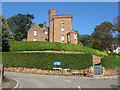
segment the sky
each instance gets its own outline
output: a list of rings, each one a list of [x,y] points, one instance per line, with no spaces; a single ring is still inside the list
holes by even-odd
[[[8,18],[12,16],[20,13],[21,14],[26,14],[28,13],[34,15],[35,19],[31,21],[33,21],[33,23],[37,23],[38,24],[43,23],[43,21],[46,21],[47,25],[48,26],[49,26],[48,19],[49,19],[48,14],[48,10],[51,9],[56,9],[58,15],[67,14],[72,14],[73,16],[72,23],[73,29],[78,31],[80,35],[87,34],[91,34],[94,30],[95,26],[99,25],[103,22],[105,21],[109,21],[109,22],[113,23],[114,18],[117,16],[118,16],[118,2],[3,2],[2,5],[2,12],[5,17]]]

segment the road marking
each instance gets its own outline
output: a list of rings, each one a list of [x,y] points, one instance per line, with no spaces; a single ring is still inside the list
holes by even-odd
[[[71,82],[70,80],[66,80],[64,81]]]
[[[81,88],[82,87],[78,86],[79,90],[81,90]]]

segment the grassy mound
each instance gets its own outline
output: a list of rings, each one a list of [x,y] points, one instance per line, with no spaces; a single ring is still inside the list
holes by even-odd
[[[104,52],[94,49],[86,47],[81,46],[76,44],[69,44],[63,43],[51,42],[47,42],[33,41],[11,41],[10,44],[10,51],[42,51],[46,50],[57,51],[65,51],[80,52],[84,52],[93,54],[103,56],[108,56],[108,54]]]
[[[6,53],[5,51],[2,55],[2,60],[5,67],[19,67],[34,68],[42,69],[46,70],[50,70],[55,67],[54,64],[54,62],[59,61],[61,62],[61,65],[60,66],[56,66],[56,67],[60,67],[64,69],[64,68],[77,69],[89,68],[92,64],[92,55],[90,54],[70,54],[54,53],[24,53],[8,52]]]

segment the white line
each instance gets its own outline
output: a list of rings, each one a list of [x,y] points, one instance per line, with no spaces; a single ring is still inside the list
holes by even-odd
[[[63,81],[72,82],[69,80],[65,80]]]
[[[81,88],[82,87],[78,86],[79,90],[81,90]]]

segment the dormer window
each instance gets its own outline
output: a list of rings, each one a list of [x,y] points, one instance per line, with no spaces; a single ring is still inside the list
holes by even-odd
[[[61,24],[64,24],[64,21],[61,21]]]
[[[34,36],[37,36],[37,31],[35,29],[34,34]]]

